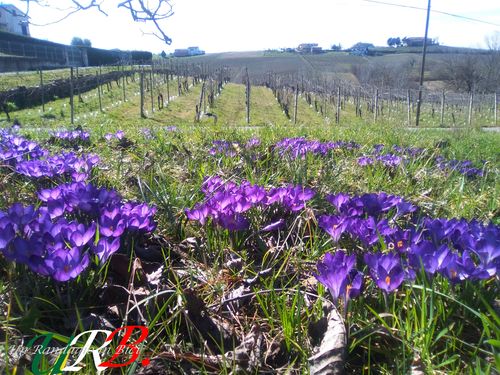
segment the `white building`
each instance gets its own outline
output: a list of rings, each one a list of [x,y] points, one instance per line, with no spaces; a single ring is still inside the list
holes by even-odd
[[[205,54],[205,51],[199,49],[199,47],[195,46],[191,47],[188,47],[188,50],[189,56],[194,56],[201,55]]]
[[[0,3],[0,31],[4,31],[17,34],[26,36],[30,36],[29,28],[29,24],[28,17],[24,15],[24,12],[23,12],[13,5],[9,4],[4,4]]]

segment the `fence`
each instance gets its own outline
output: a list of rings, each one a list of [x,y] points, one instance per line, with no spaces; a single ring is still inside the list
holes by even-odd
[[[127,100],[127,92],[126,87],[130,81],[136,82],[136,76],[139,75],[140,113],[141,117],[146,117],[145,103],[149,98],[151,102],[151,112],[155,112],[157,103],[159,110],[169,103],[174,94],[181,96],[189,91],[191,78],[193,86],[203,81],[200,101],[196,108],[196,120],[199,121],[201,117],[213,103],[215,98],[220,92],[224,83],[228,82],[228,72],[224,69],[219,69],[212,71],[207,67],[184,64],[164,64],[147,65],[126,65],[101,67],[96,71],[87,67],[83,70],[84,74],[79,74],[83,71],[76,68],[71,68],[67,71],[58,71],[57,75],[61,77],[54,80],[55,75],[54,71],[45,72],[41,70],[38,73],[37,86],[33,85],[34,81],[34,73],[30,75],[32,85],[28,87],[20,86],[0,92],[0,109],[4,111],[10,120],[9,112],[41,105],[43,112],[48,101],[70,97],[71,124],[73,121],[75,109],[74,96],[78,97],[78,101],[82,102],[81,94],[97,88],[99,111],[103,111],[102,101],[103,93],[102,87],[107,87],[107,92],[111,91],[113,81],[122,92],[123,103]],[[177,82],[177,89],[175,93],[170,87]],[[50,77],[49,81],[45,77]],[[166,92],[162,91],[166,88]]]
[[[325,117],[333,112],[333,117],[336,123],[341,123],[342,113],[347,113],[347,108],[352,109],[356,117],[367,119],[374,122],[383,121],[408,126],[414,126],[418,95],[418,89],[402,89],[380,88],[372,86],[359,86],[342,80],[330,81],[316,79],[298,78],[296,74],[282,74],[268,73],[265,77],[261,77],[265,85],[271,89],[286,115],[296,123],[297,119],[297,96],[301,96],[319,113]],[[443,127],[484,126],[498,126],[498,93],[460,93],[443,91],[423,90],[422,101],[421,122],[422,126]]]

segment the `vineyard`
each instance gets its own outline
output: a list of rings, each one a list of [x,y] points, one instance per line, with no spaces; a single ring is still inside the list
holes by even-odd
[[[1,77],[0,154],[0,350],[0,369],[6,373],[62,373],[67,366],[79,366],[86,375],[100,372],[103,360],[116,365],[109,373],[138,374],[342,374],[495,374],[500,368],[499,270],[500,266],[500,133],[483,129],[497,126],[497,99],[494,93],[463,94],[425,91],[419,128],[415,127],[416,91],[359,86],[343,79],[325,80],[322,76],[272,71],[252,73],[251,69],[201,61],[195,62],[12,74]],[[86,337],[76,337],[83,332],[101,329],[92,346],[97,351],[108,334],[126,326],[147,327],[147,338],[134,331],[137,353],[121,353],[116,339],[109,344],[112,354],[100,358],[64,350],[69,347],[85,348]],[[29,349],[42,344],[55,350],[38,353]]]

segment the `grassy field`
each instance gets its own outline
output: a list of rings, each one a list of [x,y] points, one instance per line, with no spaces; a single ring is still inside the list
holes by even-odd
[[[48,103],[44,114],[39,107],[11,113],[22,125],[17,134],[53,155],[72,151],[78,156],[97,153],[101,161],[84,176],[60,172],[44,177],[28,177],[22,163],[48,158],[5,131],[0,134],[0,185],[3,191],[0,201],[0,367],[6,374],[48,372],[60,356],[56,354],[25,355],[12,351],[38,335],[54,333],[49,346],[62,348],[77,334],[94,328],[111,331],[126,324],[146,326],[150,334],[139,347],[139,359],[112,372],[125,374],[256,373],[306,374],[318,364],[312,358],[318,351],[333,359],[337,351],[322,342],[333,316],[345,336],[341,365],[348,373],[373,374],[435,373],[440,374],[494,374],[500,367],[500,320],[498,314],[498,249],[500,242],[500,134],[470,129],[407,131],[403,119],[356,117],[349,102],[336,125],[333,106],[327,108],[326,119],[300,96],[296,126],[285,116],[269,88],[252,86],[250,125],[245,124],[244,85],[228,83],[210,111],[219,117],[215,126],[212,117],[193,122],[202,85],[193,86],[161,110],[153,110],[146,92],[146,118],[140,118],[137,82],[128,84],[125,102],[122,89],[115,86],[103,95],[104,113],[99,112],[97,90],[83,94],[83,103],[77,103],[74,127],[69,125],[67,98]],[[354,267],[363,273],[361,293],[355,299],[355,279],[337,291],[321,276],[329,254],[337,257],[330,278],[347,270],[338,259],[343,252],[354,259]],[[342,215],[346,206],[333,203],[330,194],[348,193],[350,204],[365,204],[361,214],[351,210],[346,217],[357,220],[336,239],[332,234],[338,224],[324,225],[332,217]],[[389,273],[381,275],[365,259],[371,253],[400,259]],[[89,138],[62,139],[49,134],[50,130],[78,127],[89,132]],[[381,210],[371,199],[386,206],[382,191],[403,205]],[[88,354],[80,364],[86,374],[97,373],[92,357]],[[39,216],[11,207],[15,202],[33,206]],[[75,185],[64,185],[76,177],[87,191],[74,194]],[[82,243],[72,232],[91,231],[91,240]],[[422,239],[436,248],[424,255]],[[393,288],[401,267],[406,273],[400,283]],[[130,357],[122,353],[115,363],[126,363]],[[2,116],[0,126],[6,130],[12,125]],[[163,82],[157,81],[157,92],[167,92]],[[68,258],[76,249],[81,253],[77,261]],[[15,163],[7,150],[21,153]],[[370,158],[374,164],[362,166],[361,158]],[[170,88],[171,96],[177,95],[176,81]],[[88,184],[103,190],[94,194]],[[202,206],[212,207],[204,217]],[[37,260],[49,268],[46,275]],[[147,203],[134,211],[131,205]],[[370,217],[379,227],[370,228]],[[81,168],[79,161],[67,168]],[[123,136],[107,136],[121,130]],[[21,246],[27,241],[34,249]],[[407,248],[398,252],[400,242]],[[439,266],[430,261],[439,258]]]

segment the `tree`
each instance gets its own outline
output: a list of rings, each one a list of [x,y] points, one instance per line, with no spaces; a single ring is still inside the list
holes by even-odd
[[[342,47],[340,43],[338,45],[334,44],[331,46],[331,50],[334,51],[341,51]]]
[[[82,47],[91,47],[92,45],[91,41],[88,39],[83,39],[79,37],[73,37],[71,41],[71,45],[73,46]]]
[[[78,37],[73,37],[71,41],[71,45],[74,46],[83,46],[83,42],[82,38]]]
[[[459,91],[473,92],[480,88],[484,81],[484,72],[482,68],[482,62],[479,55],[472,53],[468,53],[464,54],[452,54],[444,59],[442,66],[443,68],[444,77],[452,88]]]
[[[166,52],[163,50],[162,51],[160,54],[160,55],[162,58],[166,58],[167,56]]]
[[[168,45],[172,44],[172,40],[165,32],[161,22],[173,15],[172,0],[119,0],[115,7],[126,9],[129,13],[134,22],[144,22],[150,24],[154,27],[155,32],[146,34],[154,35],[163,41]],[[55,6],[55,2],[44,0],[23,0],[26,4],[26,10],[22,16],[29,17],[30,10],[34,4],[40,7],[56,9],[60,10],[63,9],[64,14],[60,19],[44,24],[46,25],[59,22],[69,17],[78,12],[92,9],[96,9],[103,14],[108,16],[106,5],[109,6],[114,3],[110,0],[59,0]],[[34,22],[30,17],[30,23]]]
[[[487,51],[470,51],[466,53],[456,54],[451,54],[443,59],[441,66],[441,73],[444,80],[448,81],[448,85],[453,89],[460,91],[473,92],[471,91],[488,92],[496,92],[500,87],[500,32],[495,32],[486,38]]]
[[[390,37],[392,38],[388,38],[387,43],[388,46],[391,47],[397,47],[401,46],[401,39],[398,37],[394,38]]]
[[[414,73],[415,61],[412,57],[402,59],[399,61],[388,64],[381,61],[373,60],[365,61],[361,63],[351,64],[351,72],[354,74],[361,85],[384,87],[389,87],[397,89],[406,89],[412,86],[412,74]]]
[[[486,83],[484,89],[487,91],[493,91],[497,90],[500,86],[500,32],[496,32],[486,38],[486,44],[489,50],[484,60],[484,69],[485,81]]]

